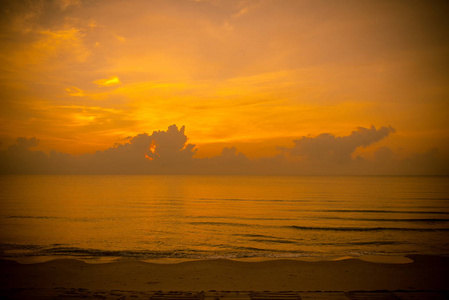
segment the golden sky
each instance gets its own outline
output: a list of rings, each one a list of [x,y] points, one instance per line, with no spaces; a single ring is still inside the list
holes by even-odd
[[[444,1],[380,1],[232,0],[192,0],[90,1],[72,0],[34,1],[1,1],[0,98],[0,147],[5,148],[18,137],[36,137],[41,140],[37,149],[79,154],[103,150],[140,133],[166,129],[171,124],[184,125],[189,142],[197,146],[196,158],[218,155],[224,147],[234,146],[249,157],[259,157],[278,153],[277,147],[291,147],[295,139],[327,133],[345,137],[358,127],[393,126],[395,132],[375,145],[385,146],[402,153],[422,152],[434,147],[447,154],[449,150],[449,80],[448,4]]]

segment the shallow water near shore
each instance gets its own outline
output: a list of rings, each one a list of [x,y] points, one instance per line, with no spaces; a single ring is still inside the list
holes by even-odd
[[[449,177],[322,177],[318,176],[298,177],[249,176],[84,176],[28,175],[24,176],[2,176],[0,182],[0,242],[1,258],[43,261],[49,258],[75,258],[100,262],[128,259],[173,261],[187,259],[267,259],[290,258],[319,259],[345,257],[400,257],[407,254],[449,255]]]

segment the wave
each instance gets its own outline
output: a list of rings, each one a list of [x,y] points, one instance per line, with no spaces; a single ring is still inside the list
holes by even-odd
[[[425,232],[430,232],[449,231],[449,228],[406,228],[384,227],[321,227],[301,226],[297,226],[294,225],[290,226],[284,226],[284,228],[289,228],[299,230],[323,231],[332,231],[355,232],[366,232],[387,231],[402,231]]]
[[[186,250],[164,251],[135,250],[110,250],[88,249],[73,247],[57,247],[55,248],[47,248],[44,252],[51,255],[58,255],[91,256],[105,256],[137,258],[176,258],[178,257],[183,258],[187,258],[191,257],[195,254],[196,250]]]
[[[400,245],[411,244],[408,242],[400,241],[402,242],[396,241],[371,241],[369,242],[350,242],[343,244],[346,245],[355,245],[359,246],[372,245],[376,246],[389,245]]]
[[[26,219],[62,219],[62,217],[50,216],[26,216],[14,215],[12,216],[7,216],[4,218],[9,218]]]
[[[228,201],[257,202],[311,202],[310,200],[294,199],[260,199],[242,198],[197,198],[197,200],[204,201],[202,200],[214,202]]]
[[[213,251],[206,251],[191,249],[182,249],[162,251],[152,250],[107,250],[83,248],[63,246],[57,247],[48,247],[36,245],[26,245],[0,244],[0,258],[34,257],[41,256],[52,256],[71,257],[83,259],[92,259],[104,257],[109,257],[115,259],[134,259],[141,260],[167,258],[184,259],[229,259],[255,257],[279,258],[288,257],[296,257],[311,256],[306,251],[275,251],[268,249],[246,246],[248,247],[229,247],[233,250]],[[26,250],[28,251],[10,252],[4,250]]]
[[[29,219],[50,220],[61,220],[65,221],[86,222],[98,222],[106,220],[114,220],[114,218],[97,218],[77,217],[73,217],[75,218],[69,217],[49,216],[35,216],[14,215],[10,216],[6,216],[3,218],[12,219]]]
[[[366,222],[364,221],[373,222],[398,222],[423,223],[445,223],[449,222],[449,219],[436,219],[432,218],[426,219],[399,219],[377,218],[362,218],[340,217],[320,217],[320,219],[335,220],[344,220],[361,221]]]
[[[440,200],[444,201],[449,200],[449,198],[443,197],[411,197],[409,198],[405,198],[403,199],[418,200],[427,200],[431,201],[438,200],[436,201]]]
[[[406,211],[386,210],[348,210],[339,209],[335,210],[319,210],[317,211],[324,212],[347,213],[386,213],[405,214],[440,214],[449,215],[449,212],[437,211]]]
[[[212,222],[208,221],[202,222],[198,221],[194,221],[192,222],[188,222],[188,224],[195,225],[204,225],[223,226],[231,226],[250,227],[259,227],[262,225],[254,224],[237,223],[225,222]]]
[[[299,220],[296,218],[278,218],[260,217],[243,217],[245,218],[239,217],[234,217],[234,219],[251,220],[268,221],[284,221]]]
[[[154,250],[106,250],[83,248],[64,246],[57,246],[57,244],[48,246],[38,245],[28,245],[6,244],[0,244],[0,249],[3,251],[2,256],[10,257],[23,256],[61,256],[92,257],[117,257],[140,258],[188,258],[193,257],[196,252],[200,253],[202,252],[191,249],[187,250],[160,251]],[[7,253],[8,250],[29,250],[27,251]]]
[[[321,231],[329,231],[352,232],[365,232],[388,231],[395,231],[428,232],[432,232],[449,231],[449,228],[421,228],[399,227],[331,227],[309,226],[288,225],[282,226],[254,224],[235,223],[223,222],[190,222],[187,224],[200,225],[227,226],[248,227],[271,228],[294,229],[298,230]],[[254,236],[257,237],[267,238],[267,236]]]
[[[395,245],[410,245],[411,243],[407,241],[360,241],[358,242],[345,242],[325,243],[317,243],[314,245],[323,246],[343,247],[352,246],[374,246]]]
[[[45,248],[44,246],[40,245],[22,244],[0,243],[0,248],[2,251],[13,250],[35,250]],[[55,244],[51,246],[60,246],[56,244]]]
[[[293,220],[297,220],[297,218],[283,218],[263,217],[246,217],[226,216],[210,216],[202,215],[200,216],[189,216],[186,218],[193,219],[223,219],[242,220],[252,220],[271,221],[284,221],[288,220],[292,221]]]
[[[298,244],[298,242],[290,240],[276,239],[251,239],[250,241],[263,243],[276,244],[276,243],[283,244]]]
[[[270,238],[268,239],[272,238],[277,239],[278,237],[268,235],[256,234],[231,234],[234,236],[248,237],[253,238]]]

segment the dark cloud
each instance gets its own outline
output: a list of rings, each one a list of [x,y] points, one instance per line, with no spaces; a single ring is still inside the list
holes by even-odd
[[[195,145],[188,144],[184,126],[180,129],[175,125],[170,125],[167,131],[154,131],[150,136],[146,133],[136,135],[130,139],[129,143],[115,145],[115,146],[104,151],[99,151],[92,155],[85,155],[80,158],[85,169],[90,173],[139,173],[175,173],[180,172],[184,173],[189,165],[196,150],[194,149]]]
[[[367,147],[385,138],[395,131],[392,127],[370,128],[360,127],[347,136],[337,137],[326,132],[315,137],[303,137],[294,141],[293,148],[280,148],[281,153],[275,156],[251,159],[234,147],[224,148],[220,155],[207,158],[195,158],[196,146],[188,143],[184,125],[180,129],[175,125],[170,125],[166,131],[154,131],[151,135],[144,133],[131,137],[127,143],[116,145],[104,151],[78,156],[52,151],[48,154],[31,149],[39,144],[39,139],[19,137],[14,144],[0,152],[0,173],[7,174],[243,174],[278,175],[371,175],[375,174],[396,175],[438,175],[447,174],[448,170],[444,166],[448,165],[448,158],[432,148],[427,152],[413,155],[405,159],[399,159],[392,149],[381,146],[374,154],[372,159],[365,159],[358,156],[354,158],[354,151],[360,147]]]
[[[295,156],[301,156],[307,161],[335,162],[342,163],[351,161],[351,154],[359,147],[366,147],[383,139],[395,131],[392,127],[382,127],[377,130],[373,125],[370,129],[361,127],[347,136],[337,137],[329,133],[325,133],[321,134],[316,137],[303,137],[300,139],[294,141],[295,145],[293,148],[281,148],[281,151],[287,154]]]
[[[220,155],[214,157],[208,158],[198,159],[199,172],[205,174],[252,174],[256,173],[254,167],[255,169],[255,162],[251,160],[242,153],[239,153],[235,147],[225,147],[222,151]]]
[[[16,151],[20,149],[25,150],[29,149],[29,148],[38,146],[39,142],[39,140],[35,138],[37,137],[29,138],[30,139],[23,137],[18,137],[15,144],[9,147],[10,151]]]
[[[36,146],[39,144],[39,140],[34,137],[32,138],[19,137],[14,145],[9,146],[6,150],[0,152],[0,173],[48,173],[48,163],[49,165],[48,157],[43,151],[33,151],[29,149]]]
[[[154,150],[146,153],[149,157],[155,160],[176,161],[178,162],[183,160],[192,158],[196,151],[194,149],[195,145],[187,144],[187,138],[185,134],[185,129],[184,125],[179,131],[176,125],[169,126],[167,131],[154,131],[150,138],[151,142],[154,146]],[[131,142],[135,139],[133,138]]]

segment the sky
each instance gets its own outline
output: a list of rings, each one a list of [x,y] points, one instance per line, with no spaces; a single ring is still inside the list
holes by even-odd
[[[77,169],[67,161],[86,161],[123,150],[154,165],[164,156],[161,146],[152,142],[165,134],[174,139],[166,158],[181,155],[177,162],[195,161],[195,168],[207,173],[217,169],[233,173],[226,157],[235,159],[234,171],[239,174],[247,161],[251,172],[295,173],[345,170],[349,173],[391,173],[393,164],[402,173],[448,173],[442,166],[449,161],[449,40],[447,36],[449,6],[446,1],[391,1],[343,0],[339,1],[273,0],[143,0],[129,1],[35,0],[29,1],[2,1],[0,24],[0,154],[4,172],[42,169],[43,160],[52,167],[46,171]],[[134,172],[130,168],[116,166],[108,171]],[[176,173],[177,167],[153,167],[158,170]],[[131,150],[140,137],[144,146],[141,150]],[[49,162],[57,153],[65,159]],[[97,165],[99,173],[107,170]],[[96,172],[86,165],[85,171]],[[128,158],[115,158],[129,163]],[[262,163],[272,166],[262,169]]]

